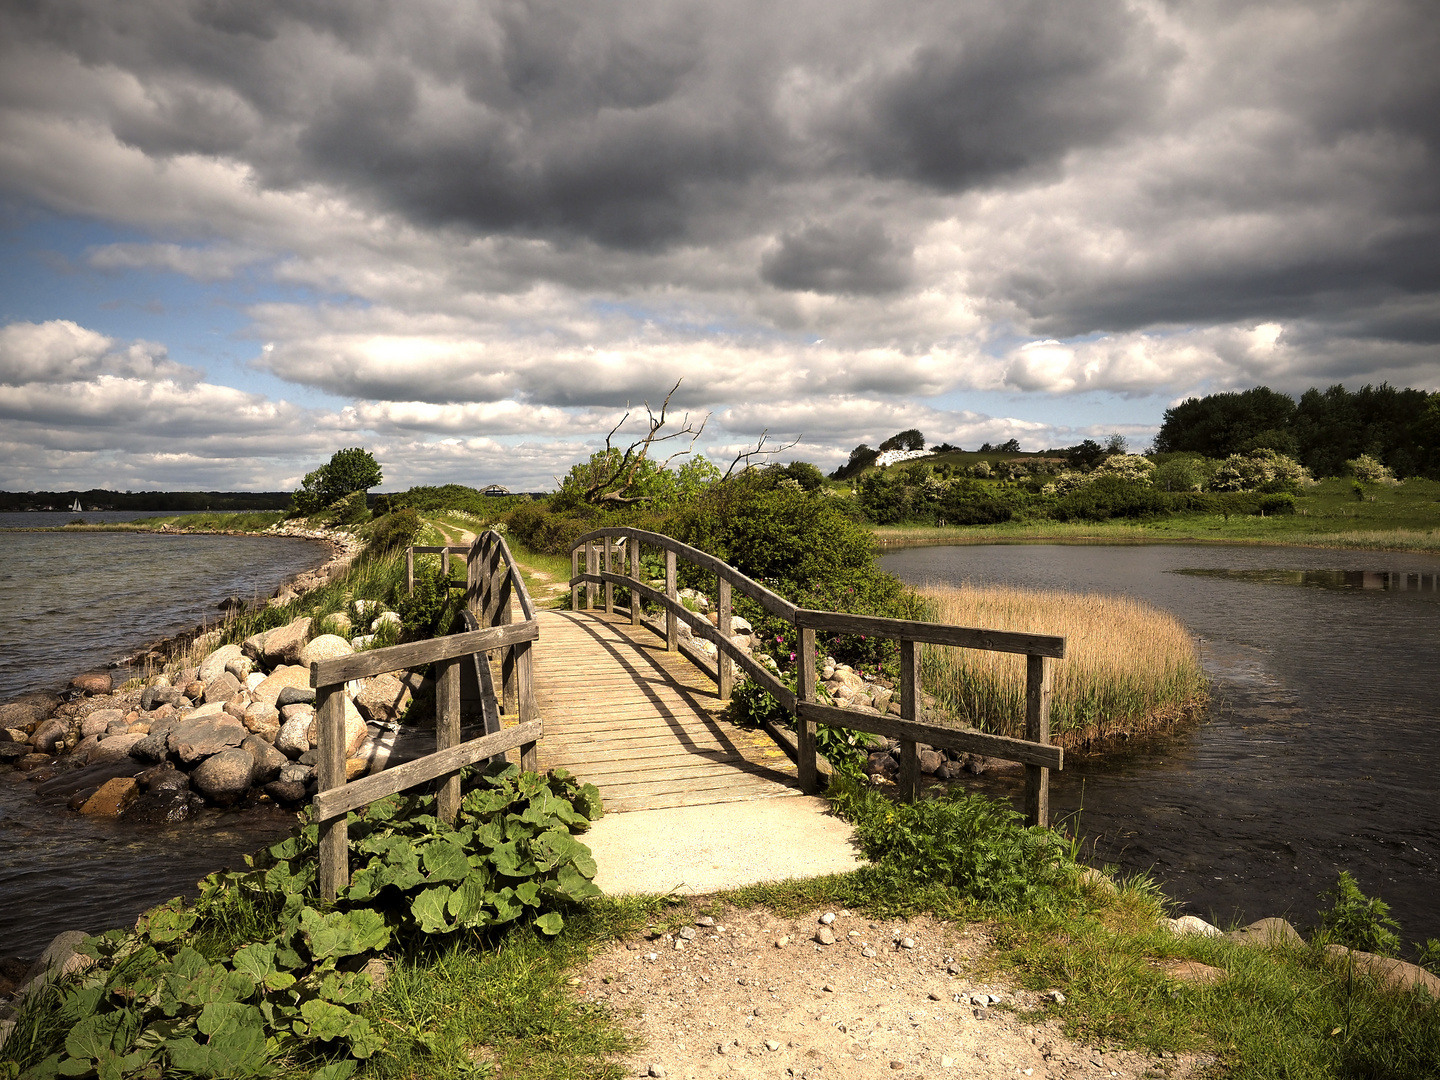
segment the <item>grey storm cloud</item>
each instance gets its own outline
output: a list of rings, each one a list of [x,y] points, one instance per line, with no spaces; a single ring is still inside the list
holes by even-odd
[[[335,395],[407,404],[409,423],[451,431],[471,414],[420,407],[509,402],[566,410],[617,409],[687,378],[679,397],[694,410],[762,401],[924,398],[958,390],[1149,395],[1257,379],[1298,388],[1314,380],[1391,378],[1440,385],[1440,23],[1433,0],[919,0],[734,0],[406,0],[17,0],[0,8],[0,196],[153,232],[156,244],[124,241],[91,250],[89,265],[112,273],[153,267],[220,282],[244,270],[319,289],[326,298],[297,313],[257,302],[251,331],[268,346],[253,366]],[[0,349],[0,384],[144,374],[106,341],[54,326],[13,356]]]

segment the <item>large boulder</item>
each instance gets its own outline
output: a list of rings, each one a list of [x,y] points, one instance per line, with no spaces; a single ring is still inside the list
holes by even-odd
[[[0,705],[0,729],[8,728],[25,729],[41,720],[44,714],[38,706],[29,702],[14,702]]]
[[[383,674],[366,681],[355,698],[355,704],[361,715],[371,722],[386,723],[396,721],[410,702],[410,689],[398,678],[390,674]]]
[[[299,663],[307,668],[314,662],[352,655],[355,650],[345,639],[333,634],[324,634],[310,640],[301,650],[299,656]]]
[[[247,730],[263,739],[268,743],[274,743],[280,729],[280,720],[278,711],[273,707],[260,702],[255,702],[248,706],[245,711],[243,722]]]
[[[264,792],[276,802],[288,806],[292,806],[303,801],[306,796],[306,785],[300,782],[281,780],[276,780],[265,785]]]
[[[244,725],[227,715],[185,720],[169,733],[169,748],[184,764],[191,764],[221,753],[231,748],[238,747],[249,734]]]
[[[298,714],[285,722],[280,728],[275,741],[275,748],[291,759],[297,758],[310,749],[309,730],[314,715]]]
[[[316,700],[316,693],[313,687],[307,686],[287,686],[282,688],[275,701],[276,708],[282,709],[287,706],[300,704],[313,706]]]
[[[145,689],[142,693],[140,703],[141,711],[151,711],[163,705],[179,706],[185,699],[183,692],[180,688],[169,686],[152,686]]]
[[[64,721],[52,718],[44,721],[37,727],[30,739],[30,744],[35,752],[49,754],[55,753],[57,746],[62,745],[69,732],[69,725]]]
[[[308,668],[297,666],[282,666],[273,671],[266,679],[255,687],[253,694],[254,700],[274,705],[282,689],[288,686],[308,688],[310,676]]]
[[[282,767],[288,764],[288,758],[259,736],[251,735],[242,742],[241,749],[249,753],[253,760],[252,785],[262,785],[276,779],[279,775]]]
[[[368,735],[369,727],[347,694],[344,698],[345,734],[345,754],[347,758],[354,756],[358,748]],[[320,744],[320,726],[318,717],[314,717],[309,729],[308,738],[311,747],[318,748]]]
[[[197,677],[208,685],[225,672],[230,661],[239,658],[243,655],[240,646],[235,644],[223,645],[207,656],[198,668]]]
[[[75,676],[70,682],[70,687],[88,696],[101,696],[111,693],[113,689],[113,680],[109,671],[90,672]]]
[[[218,703],[222,705],[241,692],[241,683],[235,676],[226,670],[222,669],[218,676],[212,680],[206,680],[206,686],[204,698],[205,704]]]
[[[116,777],[103,784],[80,808],[81,813],[88,816],[117,817],[124,812],[140,793],[139,785],[133,777]]]
[[[95,765],[111,762],[117,762],[131,758],[133,748],[149,736],[143,733],[138,732],[109,736],[97,742],[90,750],[86,758],[87,764]]]
[[[224,670],[234,676],[242,685],[246,685],[246,681],[254,671],[254,661],[247,657],[240,654],[226,663]]]
[[[264,644],[269,631],[262,631],[244,640],[241,644],[242,655],[258,662],[264,657]]]
[[[191,787],[213,802],[224,806],[237,801],[247,793],[251,785],[251,779],[255,766],[254,760],[248,750],[238,748],[226,749],[207,758],[190,775]]]
[[[271,668],[281,665],[294,665],[298,663],[301,651],[309,639],[312,620],[308,617],[301,617],[282,627],[276,628],[265,635],[263,650],[260,660]]]
[[[124,720],[124,713],[118,709],[101,709],[91,713],[82,720],[80,726],[80,737],[84,738],[94,735],[104,734],[111,723]]]

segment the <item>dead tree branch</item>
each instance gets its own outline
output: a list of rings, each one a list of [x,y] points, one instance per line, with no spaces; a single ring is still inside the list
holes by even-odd
[[[677,458],[691,454],[709,419],[708,412],[695,427],[688,412],[683,415],[680,428],[661,434],[668,422],[671,399],[683,380],[678,380],[663,401],[658,417],[645,400],[648,429],[643,437],[632,442],[621,452],[614,442],[615,437],[631,415],[630,409],[607,435],[603,457],[606,466],[600,476],[592,476],[583,493],[585,501],[592,504],[630,504],[648,501],[650,496],[628,494],[643,463],[649,459],[652,449],[658,445],[689,436],[689,440],[683,449],[676,450],[658,464],[657,468],[664,469]]]
[[[740,451],[727,469],[722,480],[727,480],[743,462],[742,471],[751,467],[753,459],[759,457],[769,457],[780,454],[797,445],[803,436],[798,434],[791,442],[769,448],[764,447],[768,437],[768,428],[760,436],[754,448]]]

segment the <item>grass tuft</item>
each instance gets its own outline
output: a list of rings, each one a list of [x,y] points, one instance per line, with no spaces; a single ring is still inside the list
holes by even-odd
[[[931,618],[948,624],[1063,636],[1067,638],[1066,659],[1055,662],[1051,722],[1054,741],[1066,745],[1152,728],[1197,715],[1208,702],[1207,685],[1194,640],[1178,618],[1130,597],[1008,587],[930,586],[918,590],[931,606]],[[923,663],[924,683],[946,709],[972,726],[997,734],[1023,737],[1026,673],[1024,656],[979,650],[927,647]]]

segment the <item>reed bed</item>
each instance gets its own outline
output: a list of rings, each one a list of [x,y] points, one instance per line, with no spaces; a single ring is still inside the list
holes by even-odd
[[[1131,597],[997,586],[985,587],[929,585],[919,589],[933,621],[957,625],[1065,636],[1067,658],[1053,662],[1052,739],[1068,747],[1098,739],[1150,730],[1197,715],[1208,703],[1207,685],[1194,640],[1178,618]],[[1024,737],[1025,657],[1015,654],[926,646],[922,666],[924,684],[943,708],[964,722],[991,733]]]

